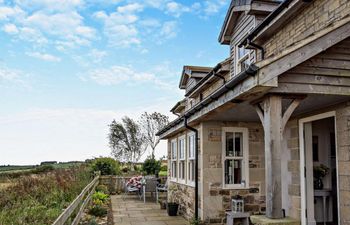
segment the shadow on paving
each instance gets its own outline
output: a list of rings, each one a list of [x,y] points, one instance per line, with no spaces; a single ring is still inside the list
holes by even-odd
[[[122,195],[111,196],[113,219],[115,225],[190,225],[182,216],[170,217],[168,216],[166,210],[161,210],[160,205],[155,203],[155,198],[147,198],[146,204],[135,195],[126,195],[124,201]]]

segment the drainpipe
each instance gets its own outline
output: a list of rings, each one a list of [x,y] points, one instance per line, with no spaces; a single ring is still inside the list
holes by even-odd
[[[247,41],[247,45],[249,45],[261,51],[261,55],[262,61],[265,57],[265,51],[263,47],[254,43],[250,40],[248,39]]]
[[[186,128],[194,132],[195,134],[195,218],[197,222],[199,217],[198,214],[198,210],[199,206],[198,205],[199,201],[198,196],[198,168],[199,170],[198,161],[198,141],[199,139],[198,134],[198,130],[188,125],[187,121],[187,117],[185,117],[184,120],[184,124]]]

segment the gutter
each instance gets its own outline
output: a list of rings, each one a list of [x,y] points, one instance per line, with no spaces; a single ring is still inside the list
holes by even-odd
[[[199,200],[198,195],[199,197],[198,188],[198,176],[199,178],[198,171],[199,167],[198,158],[198,143],[199,139],[198,134],[198,130],[188,125],[187,121],[187,117],[185,117],[184,122],[185,127],[195,133],[195,219],[197,222],[199,217],[198,212],[199,204]]]
[[[194,86],[185,94],[186,97],[190,95],[192,93],[205,82],[213,75],[216,76],[217,71],[221,69],[222,67],[221,63],[219,63],[219,64],[215,66],[211,72],[210,72],[204,77]]]
[[[209,96],[189,110],[182,116],[173,121],[157,133],[156,135],[159,136],[163,134],[175,126],[181,123],[183,119],[187,119],[198,111],[215,101],[224,94],[233,89],[238,84],[247,78],[251,76],[255,76],[259,68],[255,64],[251,64],[246,70],[238,74],[230,80],[228,81],[218,89]]]

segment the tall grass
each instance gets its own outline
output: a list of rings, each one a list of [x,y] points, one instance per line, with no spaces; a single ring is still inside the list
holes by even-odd
[[[61,213],[63,209],[67,207],[82,190],[91,180],[91,174],[89,170],[85,165],[68,169],[57,169],[48,173],[26,176],[19,178],[16,184],[5,190],[0,190],[0,225],[40,225],[51,224]]]

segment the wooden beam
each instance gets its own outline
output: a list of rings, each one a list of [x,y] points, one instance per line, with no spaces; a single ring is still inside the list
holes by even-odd
[[[264,112],[260,104],[258,103],[259,104],[255,104],[254,107],[255,108],[258,115],[262,124],[264,123]]]
[[[334,76],[315,75],[305,74],[291,74],[287,73],[279,77],[279,82],[281,83],[285,83],[306,84],[316,84],[320,85],[339,86],[349,86],[350,88],[350,77]]]
[[[269,91],[270,93],[287,94],[316,94],[329,95],[333,95],[350,96],[350,88],[347,86],[335,86],[325,85],[313,84],[291,83],[280,83],[278,88],[274,88]]]
[[[276,219],[283,218],[282,205],[282,189],[281,166],[281,160],[282,138],[281,130],[282,116],[282,98],[279,96],[268,96],[263,103],[264,113],[264,124],[263,122],[264,129],[265,151],[266,194],[266,215],[267,217]]]
[[[264,130],[265,154],[266,197],[266,216],[275,219],[283,218],[282,205],[282,188],[281,165],[282,143],[284,130],[287,123],[293,112],[298,106],[304,97],[300,96],[296,96],[283,114],[282,109],[282,105],[283,95],[269,95],[264,96],[266,97],[259,102],[255,102],[254,106],[263,126]]]
[[[289,71],[288,72],[288,73],[299,74],[305,74],[318,75],[335,76],[339,76],[350,77],[350,70],[337,69],[323,68],[319,68],[304,66],[302,64],[298,66]]]
[[[281,130],[282,136],[284,131],[284,130],[287,123],[295,109],[298,107],[302,100],[300,99],[294,99],[290,105],[289,105],[287,109],[284,113],[282,119]]]

